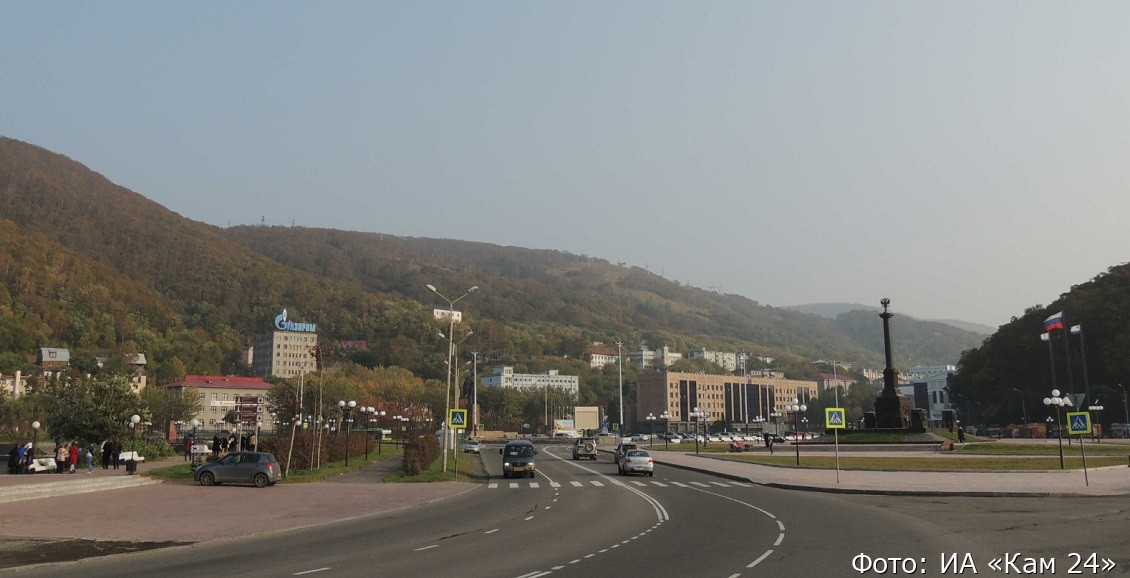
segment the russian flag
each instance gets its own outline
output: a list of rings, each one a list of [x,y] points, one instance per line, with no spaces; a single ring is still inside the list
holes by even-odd
[[[1049,332],[1056,329],[1064,329],[1063,320],[1063,312],[1061,311],[1052,315],[1045,319],[1045,330]]]
[[[1070,327],[1070,328],[1069,332],[1073,335],[1078,335],[1082,333],[1082,325],[1080,324]]]

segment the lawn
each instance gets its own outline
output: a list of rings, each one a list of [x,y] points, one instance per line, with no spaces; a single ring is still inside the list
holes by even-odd
[[[847,470],[943,471],[1036,471],[1060,469],[1058,453],[1054,456],[1022,457],[996,456],[974,457],[868,457],[840,456],[840,469]],[[781,453],[776,455],[750,454],[718,454],[720,458],[777,466],[797,467],[795,453]],[[818,455],[805,455],[802,448],[799,468],[835,468],[836,460],[834,455],[822,452]],[[1087,463],[1088,468],[1127,465],[1127,456],[1103,456],[1088,456]],[[1082,469],[1082,458],[1077,454],[1065,455],[1065,465],[1067,469]]]

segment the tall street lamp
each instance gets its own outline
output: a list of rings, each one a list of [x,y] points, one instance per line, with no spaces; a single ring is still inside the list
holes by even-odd
[[[1043,399],[1044,406],[1055,406],[1056,418],[1057,436],[1059,448],[1059,454],[1061,469],[1065,469],[1064,457],[1063,455],[1062,430],[1060,418],[1061,408],[1065,406],[1071,407],[1070,401],[1064,398],[1059,397],[1061,392],[1057,389],[1052,389],[1052,397]]]
[[[371,412],[373,408],[368,406],[362,406],[360,410],[362,412],[365,425],[364,436],[365,434],[365,460],[368,464],[369,456],[369,439],[372,416]]]
[[[1029,423],[1028,422],[1028,416],[1026,408],[1026,404],[1023,393],[1019,388],[1013,387],[1013,391],[1017,392],[1020,397],[1022,404],[1022,413],[1025,424]]]
[[[1130,430],[1130,409],[1128,409],[1127,400],[1127,395],[1125,387],[1121,384],[1116,384],[1122,389],[1124,400],[1124,411],[1125,427]],[[1130,435],[1130,431],[1125,431],[1124,435]]]
[[[698,422],[703,415],[703,413],[696,405],[689,415],[694,421],[693,435],[695,439],[695,450],[696,454],[699,454],[699,449]]]
[[[446,473],[447,469],[448,431],[447,418],[450,414],[451,404],[451,393],[452,363],[455,345],[452,339],[454,328],[454,303],[465,297],[478,289],[478,286],[473,286],[467,290],[464,294],[457,298],[453,299],[449,299],[442,294],[431,283],[425,286],[442,299],[448,302],[449,306],[449,330],[447,334],[449,343],[448,356],[448,365],[447,384],[445,398],[445,402],[443,452],[443,461],[442,459],[443,472]]]
[[[137,426],[141,420],[140,415],[135,414],[130,417],[131,437],[131,459],[127,463],[127,475],[133,475],[136,471],[136,458],[135,443]]]
[[[357,404],[353,399],[347,402],[339,399],[338,406],[343,412],[343,421],[340,427],[346,428],[345,461],[345,466],[349,467],[350,441],[350,436],[351,428],[346,425],[351,423],[350,414]]]
[[[794,441],[796,449],[796,465],[800,465],[799,455],[800,439],[800,421],[801,414],[807,410],[807,406],[804,404],[798,404],[799,400],[797,398],[793,398],[791,405],[786,407],[786,410],[793,414],[794,420],[794,429],[795,437]]]
[[[32,422],[33,434],[33,439],[32,444],[31,451],[30,455],[26,457],[26,463],[30,464],[34,462],[37,442],[37,437],[41,424],[38,420]],[[57,469],[59,466],[57,463]]]
[[[649,440],[649,447],[653,447],[654,443],[655,430],[654,426],[654,422],[657,418],[654,414],[649,412],[645,419],[649,424],[650,437]]]

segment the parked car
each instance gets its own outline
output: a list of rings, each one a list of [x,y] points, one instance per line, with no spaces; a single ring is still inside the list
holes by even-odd
[[[614,455],[614,463],[619,464],[621,460],[628,451],[635,450],[639,450],[639,446],[634,443],[622,443],[617,446]]]
[[[470,439],[464,442],[464,453],[470,453],[479,454],[481,450],[481,446],[479,441]]]
[[[619,471],[620,475],[626,475],[632,473],[645,473],[649,476],[654,476],[654,464],[653,460],[648,452],[644,450],[628,450],[619,463]]]
[[[596,460],[598,455],[596,438],[580,438],[576,439],[572,447],[572,459],[576,460],[584,457],[592,460]]]
[[[651,440],[651,436],[647,434],[633,434],[630,439],[634,442],[646,442]]]
[[[265,452],[255,452],[246,451],[230,453],[216,461],[207,463],[197,467],[193,472],[193,480],[204,486],[216,485],[227,482],[235,483],[252,484],[258,487],[263,487],[274,484],[280,479],[281,471],[279,463],[273,454]]]

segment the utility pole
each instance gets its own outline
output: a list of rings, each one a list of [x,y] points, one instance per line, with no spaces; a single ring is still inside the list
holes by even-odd
[[[617,341],[618,348],[619,370],[619,426],[621,437],[623,433],[624,421],[623,394],[623,382],[622,359],[622,341]]]
[[[471,417],[473,425],[472,430],[472,435],[477,438],[479,423],[479,409],[477,401],[477,351],[472,351],[473,361],[473,380]]]

